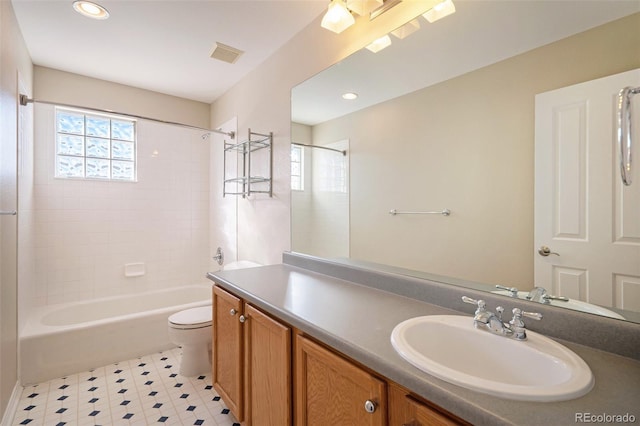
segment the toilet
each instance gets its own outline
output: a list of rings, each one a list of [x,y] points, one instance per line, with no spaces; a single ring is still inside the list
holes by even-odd
[[[179,373],[183,376],[192,376],[203,375],[209,373],[211,369],[212,316],[212,305],[188,309],[170,315],[168,319],[168,333],[170,341],[182,348],[182,358],[180,364]]]

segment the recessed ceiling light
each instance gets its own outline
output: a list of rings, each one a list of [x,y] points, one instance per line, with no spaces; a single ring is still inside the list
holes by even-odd
[[[353,92],[347,92],[342,95],[342,98],[346,100],[353,100],[357,98],[358,96],[358,94]]]
[[[103,7],[95,3],[89,1],[83,0],[78,0],[73,3],[73,8],[79,13],[85,16],[96,19],[107,19],[109,16],[109,12]]]

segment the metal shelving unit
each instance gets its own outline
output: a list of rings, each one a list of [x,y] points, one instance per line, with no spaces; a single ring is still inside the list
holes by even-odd
[[[272,154],[273,132],[266,134],[253,132],[248,128],[248,138],[242,142],[236,143],[229,143],[225,141],[224,146],[224,164],[223,197],[227,195],[240,195],[244,198],[257,193],[267,194],[272,197]],[[227,154],[235,154],[235,158],[241,160],[238,165],[237,176],[227,178]],[[256,175],[252,173],[252,161],[261,160],[266,168],[266,176]],[[256,159],[254,156],[257,151],[268,151],[268,154],[262,158]],[[235,184],[235,189],[231,190],[227,189],[229,184]]]

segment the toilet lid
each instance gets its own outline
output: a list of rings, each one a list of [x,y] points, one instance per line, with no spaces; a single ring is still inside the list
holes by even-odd
[[[212,306],[204,306],[202,307],[192,308],[175,313],[169,316],[168,320],[171,325],[178,326],[175,328],[196,328],[211,325],[212,321]]]

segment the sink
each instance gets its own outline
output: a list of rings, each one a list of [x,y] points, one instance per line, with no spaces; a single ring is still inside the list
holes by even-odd
[[[625,319],[622,315],[600,306],[574,299],[570,299],[567,301],[550,300],[550,305],[579,311],[608,317],[618,319]],[[518,298],[526,300],[526,296],[530,293],[526,291],[518,291]],[[491,293],[510,296],[509,291],[497,290]]]
[[[474,328],[472,317],[449,315],[435,315],[412,318],[397,325],[392,332],[391,343],[400,356],[419,369],[443,380],[470,389],[508,399],[531,401],[559,401],[577,398],[589,392],[593,387],[594,379],[590,369],[584,361],[568,348],[540,334],[527,330],[528,340],[518,341]]]

